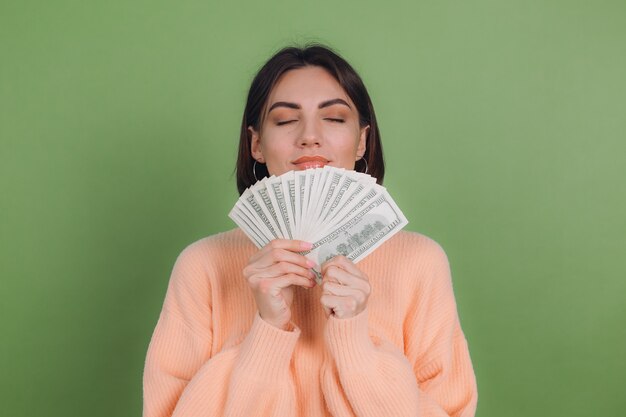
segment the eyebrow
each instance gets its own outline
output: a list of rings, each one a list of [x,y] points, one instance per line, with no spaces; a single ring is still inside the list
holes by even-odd
[[[301,109],[300,105],[296,103],[290,102],[279,101],[272,104],[268,110],[268,113],[274,109],[280,107],[284,107],[292,109]],[[344,100],[340,98],[336,98],[334,99],[328,100],[321,103],[318,106],[319,109],[325,108],[334,105],[339,104],[344,105],[351,109],[350,105]]]

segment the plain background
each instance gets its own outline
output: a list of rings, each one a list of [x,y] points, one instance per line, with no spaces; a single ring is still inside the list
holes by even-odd
[[[143,360],[176,256],[190,242],[235,226],[226,216],[237,197],[233,174],[239,128],[246,92],[254,72],[275,51],[286,44],[320,41],[335,47],[357,68],[369,89],[379,117],[388,168],[385,184],[410,221],[408,228],[438,240],[449,256],[461,320],[469,343],[479,386],[478,416],[611,416],[621,414],[626,406],[626,222],[626,4],[623,0],[605,1],[504,0],[375,2],[303,1],[232,2],[227,5],[212,1],[12,1],[0,4],[0,415],[15,417],[50,416],[140,416]]]

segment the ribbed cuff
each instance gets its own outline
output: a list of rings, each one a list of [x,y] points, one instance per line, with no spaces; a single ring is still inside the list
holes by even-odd
[[[243,342],[241,348],[238,367],[246,371],[247,375],[254,375],[255,379],[274,381],[279,377],[283,376],[288,373],[289,367],[293,352],[300,334],[301,330],[294,325],[292,331],[286,331],[277,328],[264,321],[257,312],[250,330]]]
[[[373,359],[375,355],[375,347],[369,336],[368,327],[368,310],[367,309],[352,318],[342,319],[331,316],[328,319],[325,331],[325,340],[328,348],[338,367],[346,371],[362,371],[375,365]]]

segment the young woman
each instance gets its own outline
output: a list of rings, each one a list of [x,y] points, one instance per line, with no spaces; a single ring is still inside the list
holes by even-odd
[[[147,353],[144,376],[144,417],[187,416],[375,416],[474,416],[477,397],[475,379],[466,342],[458,318],[447,258],[440,245],[424,235],[400,231],[357,265],[344,257],[336,257],[322,265],[323,284],[316,285],[309,260],[298,253],[311,247],[309,242],[276,239],[259,251],[239,229],[202,239],[183,250],[173,269],[163,308]],[[240,193],[264,176],[327,165],[365,171],[382,183],[384,172],[382,149],[373,106],[360,77],[345,60],[324,46],[313,46],[305,48],[286,48],[277,53],[260,69],[250,88],[242,122],[237,169],[237,184]]]

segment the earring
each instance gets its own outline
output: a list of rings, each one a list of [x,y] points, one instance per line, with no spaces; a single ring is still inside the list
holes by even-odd
[[[365,164],[365,169],[364,174],[367,174],[368,172],[368,165],[367,161],[364,157],[363,155],[361,158],[361,160],[363,160]]]
[[[259,180],[257,177],[256,170],[257,162],[258,164],[257,160],[254,160],[253,169],[253,174],[256,181],[258,182]]]

